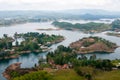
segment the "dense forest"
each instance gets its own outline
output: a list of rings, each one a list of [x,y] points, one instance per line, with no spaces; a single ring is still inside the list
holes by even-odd
[[[60,22],[56,21],[52,23],[54,26],[65,29],[70,30],[77,30],[75,29],[85,32],[100,32],[105,31],[111,29],[111,26],[109,24],[99,23],[89,22],[91,23],[82,24],[78,23],[74,24],[66,22]]]

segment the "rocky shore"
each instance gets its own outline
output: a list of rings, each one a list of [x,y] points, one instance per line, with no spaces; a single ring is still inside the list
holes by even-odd
[[[23,75],[30,72],[35,71],[37,71],[37,69],[33,68],[21,68],[21,63],[18,62],[18,63],[11,64],[11,65],[7,67],[3,73],[3,75],[7,80],[11,80],[11,77],[13,77],[13,73],[14,73],[18,74]]]

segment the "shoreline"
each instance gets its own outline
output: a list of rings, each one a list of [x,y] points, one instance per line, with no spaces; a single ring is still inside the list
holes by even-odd
[[[107,33],[106,34],[106,35],[111,36],[120,37],[120,33],[114,32],[109,32]]]
[[[9,56],[4,57],[0,57],[0,60],[10,59],[14,59],[19,57],[21,54],[25,54],[36,53],[38,54],[39,53],[47,52],[51,50],[50,46],[54,44],[56,44],[63,41],[64,40],[66,40],[64,38],[60,38],[59,40],[54,41],[49,44],[49,48],[47,45],[47,48],[42,48],[42,50],[29,51],[31,50],[25,51],[13,52],[13,54],[12,54],[8,57]],[[9,52],[9,54],[10,54],[10,53]]]
[[[107,40],[97,37],[87,37],[89,38],[84,38],[75,42],[74,42],[69,45],[73,50],[74,48],[74,52],[76,52],[78,54],[82,54],[97,53],[112,53],[116,50],[115,49],[119,47],[119,45],[118,47],[115,43],[109,42]],[[112,45],[107,45],[110,44]]]
[[[35,30],[44,31],[55,31],[64,30],[60,28],[53,29],[55,28],[49,28],[45,29],[37,29]]]

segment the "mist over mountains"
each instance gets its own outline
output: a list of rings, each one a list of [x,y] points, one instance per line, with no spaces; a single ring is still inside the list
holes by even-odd
[[[74,19],[72,18],[77,19],[81,19],[79,18],[84,19],[93,19],[108,18],[119,18],[120,16],[120,12],[115,12],[109,11],[98,9],[72,9],[68,10],[65,10],[51,11],[44,10],[36,11],[27,10],[29,11],[22,10],[21,12],[21,10],[13,11],[0,11],[0,18],[17,17],[29,17],[44,18],[64,18],[68,19],[68,18],[72,19],[70,18]]]

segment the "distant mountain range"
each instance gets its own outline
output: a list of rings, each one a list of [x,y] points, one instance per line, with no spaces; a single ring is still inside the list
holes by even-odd
[[[120,16],[120,12],[115,12],[109,11],[98,9],[69,9],[71,10],[66,10],[52,11],[43,11],[45,10],[37,11],[0,11],[0,18],[16,17],[20,16],[18,17],[38,17],[36,18],[40,17],[41,19],[41,17],[44,18],[60,18],[71,19],[75,18],[76,19],[81,19],[79,18],[84,19],[93,19],[108,18],[119,18]]]
[[[105,10],[97,9],[72,9],[68,10],[64,10],[61,12],[65,13],[77,15],[89,14],[94,15],[120,15],[120,12],[114,11],[112,11],[114,12]]]

